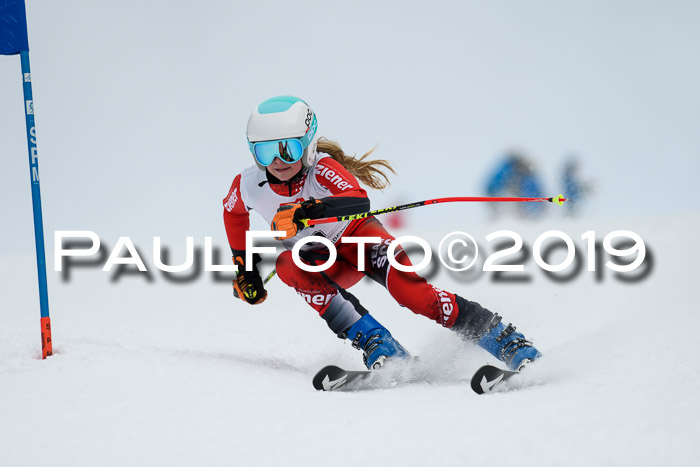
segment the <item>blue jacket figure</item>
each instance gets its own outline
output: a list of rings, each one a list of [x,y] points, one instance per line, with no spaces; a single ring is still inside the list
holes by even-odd
[[[565,162],[562,174],[562,185],[568,199],[564,206],[566,210],[567,216],[573,217],[580,213],[581,205],[582,200],[588,196],[592,191],[591,183],[582,180],[580,176],[579,165],[578,160],[574,157],[572,157]]]
[[[531,164],[522,155],[515,153],[509,153],[488,179],[486,189],[488,196],[543,197],[542,185]],[[543,210],[542,203],[518,203],[515,211],[518,217],[529,219],[535,219],[541,217]],[[498,202],[490,204],[494,211],[494,215],[498,215],[503,209]]]

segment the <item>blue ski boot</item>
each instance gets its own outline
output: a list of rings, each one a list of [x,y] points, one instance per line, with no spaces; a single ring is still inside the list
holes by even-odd
[[[365,364],[368,369],[373,370],[381,368],[389,359],[404,359],[411,358],[411,355],[392,337],[390,332],[370,315],[366,314],[345,331],[346,337],[352,341],[352,346],[363,351],[363,359]]]
[[[515,327],[510,323],[507,327],[501,323],[501,317],[484,308],[476,302],[469,301],[459,296],[455,296],[459,313],[456,321],[452,329],[465,339],[474,342],[499,360],[505,362],[510,370],[519,371],[528,363],[540,357],[540,352],[519,332],[515,332]]]
[[[509,369],[513,371],[519,371],[527,364],[542,356],[541,353],[533,346],[532,342],[526,340],[523,334],[515,331],[516,327],[509,323],[507,327],[501,321],[501,317],[497,314],[495,314],[486,333],[478,340],[477,344],[481,347],[500,360],[506,363]]]

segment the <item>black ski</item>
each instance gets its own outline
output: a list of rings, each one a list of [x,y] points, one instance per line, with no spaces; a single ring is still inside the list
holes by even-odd
[[[499,385],[520,372],[506,370],[490,365],[485,365],[478,369],[474,374],[471,380],[471,388],[478,394],[490,393]]]
[[[359,382],[370,378],[372,372],[368,370],[352,371],[348,371],[333,365],[329,365],[321,369],[314,377],[312,382],[315,389],[323,391],[345,390],[350,390],[357,387]]]
[[[393,371],[385,369],[372,371],[366,370],[345,370],[332,364],[321,369],[312,380],[314,388],[320,391],[346,391],[387,388],[402,384],[420,381],[431,382],[428,378],[404,372],[397,369]],[[490,365],[485,365],[478,369],[471,378],[471,387],[478,394],[493,392],[496,387],[519,372],[506,370]]]
[[[317,390],[328,391],[340,390],[345,391],[350,391],[393,388],[398,385],[422,382],[430,383],[430,375],[425,373],[425,369],[418,365],[419,360],[415,357],[410,360],[399,362],[394,362],[377,370],[361,370],[355,371],[347,370],[331,365],[323,368],[313,377],[313,385]]]

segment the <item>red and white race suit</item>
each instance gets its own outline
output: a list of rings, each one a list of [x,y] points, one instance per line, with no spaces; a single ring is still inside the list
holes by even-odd
[[[276,262],[277,273],[283,282],[294,288],[301,297],[324,318],[335,333],[341,334],[367,311],[347,290],[366,276],[383,285],[399,304],[446,327],[453,327],[459,313],[455,294],[434,287],[414,272],[405,272],[392,268],[387,258],[387,248],[395,239],[375,217],[357,220],[325,224],[300,230],[296,236],[281,242],[287,250],[281,253]],[[224,220],[230,247],[235,251],[245,250],[245,233],[249,228],[249,210],[258,211],[269,225],[281,204],[298,202],[312,197],[322,200],[326,206],[326,217],[369,211],[369,201],[366,193],[355,178],[339,162],[320,152],[318,159],[307,171],[287,182],[281,182],[253,165],[235,177],[228,194],[224,199]],[[338,255],[333,267],[321,272],[302,271],[292,260],[291,249],[297,240],[312,235],[322,235],[335,244]],[[302,257],[307,264],[324,263],[329,253],[316,242],[302,247]],[[342,237],[380,237],[380,243],[364,245],[364,268],[358,266],[358,245],[354,243],[341,243]],[[407,266],[411,264],[405,252],[399,246],[395,253],[397,262]]]

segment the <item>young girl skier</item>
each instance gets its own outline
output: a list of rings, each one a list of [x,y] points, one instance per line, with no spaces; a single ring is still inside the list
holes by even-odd
[[[474,302],[435,287],[413,272],[405,272],[392,267],[387,258],[387,248],[394,238],[375,217],[320,225],[305,228],[301,220],[348,215],[369,211],[370,203],[366,192],[358,182],[375,189],[384,189],[387,179],[383,169],[394,171],[385,160],[365,160],[369,153],[359,159],[345,155],[338,143],[317,137],[317,117],[305,101],[292,96],[277,96],[264,101],[253,110],[248,122],[247,137],[255,164],[235,177],[224,201],[224,223],[238,273],[233,283],[235,295],[251,305],[261,304],[268,295],[256,266],[261,257],[254,255],[251,264],[246,264],[245,235],[249,227],[249,210],[257,210],[275,231],[285,231],[284,236],[279,238],[286,250],[277,257],[276,270],[281,280],[296,291],[321,316],[336,335],[351,340],[354,347],[362,350],[365,365],[370,369],[379,369],[390,359],[409,358],[410,354],[399,343],[347,290],[366,275],[383,286],[399,304],[456,332],[464,339],[474,342],[515,371],[541,355],[512,325],[503,325],[500,317]],[[307,272],[293,263],[291,250],[298,239],[313,235],[323,236],[335,245],[338,257],[330,268],[321,272]],[[300,251],[301,260],[310,265],[323,264],[328,257],[328,250],[319,242],[305,244]],[[400,245],[395,252],[396,262],[408,266],[412,264]],[[378,237],[378,243],[347,243],[354,237]],[[364,248],[364,264],[358,265],[358,248]]]

